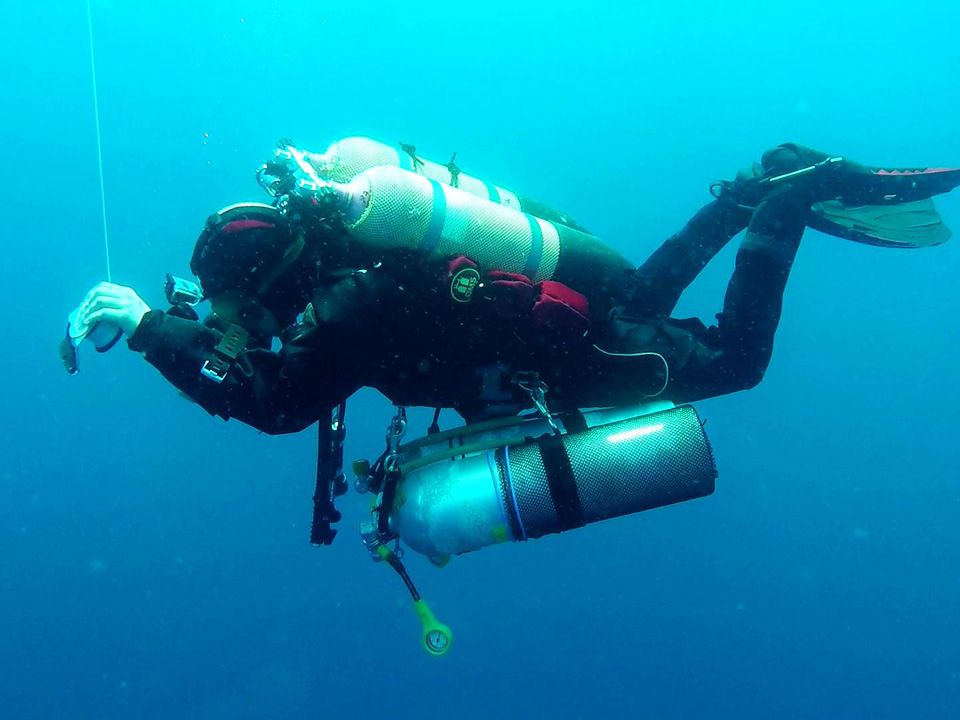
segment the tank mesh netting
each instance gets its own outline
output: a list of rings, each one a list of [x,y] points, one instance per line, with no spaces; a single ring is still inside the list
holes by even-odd
[[[394,166],[410,168],[409,159],[403,151],[369,138],[356,137],[345,139],[333,144],[325,155],[325,159],[319,170],[323,176],[335,182],[348,182],[360,173],[371,168],[381,166]],[[487,200],[491,200],[520,211],[521,207],[518,196],[509,190],[496,186],[499,200],[490,197],[490,189],[486,182],[461,172],[458,177],[457,188]],[[447,185],[451,185],[451,173],[447,166],[418,157],[416,173]]]
[[[716,469],[711,450],[695,410],[689,406],[666,411],[603,426],[566,436],[564,441],[583,511],[584,521],[588,523],[704,496],[713,492]],[[561,531],[560,522],[555,509],[538,445],[532,443],[510,451],[510,470],[520,516],[528,538]]]
[[[347,182],[351,180],[358,174],[370,168],[385,165],[398,166],[400,158],[397,150],[381,143],[364,138],[347,138],[331,146],[323,171],[326,177],[335,182]]]
[[[370,197],[369,204],[362,216],[347,228],[361,241],[379,247],[396,247],[417,248],[424,237],[430,221],[432,205],[432,188],[428,180],[396,168],[380,167],[369,171],[364,177],[370,182]]]
[[[446,213],[440,240],[434,252],[443,258],[463,254],[473,259],[483,268],[522,272],[527,268],[533,245],[533,235],[527,216],[454,189],[442,186],[446,201]],[[426,178],[393,167],[377,167],[364,174],[370,185],[370,202],[364,214],[348,228],[361,241],[381,247],[418,247],[427,233],[433,206],[433,188]],[[560,247],[559,234],[551,223],[537,220],[543,236],[540,259],[532,278],[536,281],[552,277],[559,257]]]
[[[451,173],[447,167],[431,161],[421,159],[421,163],[417,167],[418,173],[447,185],[451,185]],[[458,177],[457,188],[486,200],[491,200],[488,186],[483,182],[471,176],[461,173]]]
[[[520,524],[512,498],[512,492],[509,480],[510,475],[509,464],[506,458],[510,448],[501,448],[495,452],[494,456],[497,473],[497,485],[501,498],[501,505],[504,509],[510,528],[512,536],[516,539],[525,540],[524,529]]]
[[[510,454],[510,471],[521,523],[525,535],[531,539],[547,534],[560,531],[559,520],[552,498],[538,447],[534,444],[511,449]]]
[[[470,194],[444,187],[447,203],[447,217],[437,252],[442,256],[454,256],[462,253],[472,258],[484,269],[496,269],[519,273],[526,270],[533,245],[533,234],[527,216],[492,203],[480,200]],[[531,279],[537,281],[551,278],[559,258],[559,236],[553,224],[538,221],[543,235],[541,258]]]
[[[456,188],[476,196],[516,210],[522,210],[518,196],[507,189],[497,186],[493,186],[496,191],[497,197],[491,197],[490,192],[491,186],[479,179],[464,173],[459,173]],[[417,173],[452,187],[452,178],[448,167],[428,160],[419,159],[422,163],[417,166]]]

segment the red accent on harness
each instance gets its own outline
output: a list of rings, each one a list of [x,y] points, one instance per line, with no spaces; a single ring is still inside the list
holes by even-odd
[[[560,282],[547,280],[534,285],[526,275],[501,271],[488,272],[488,294],[500,314],[512,317],[529,316],[536,326],[543,327],[568,335],[582,335],[590,327],[589,302],[585,296]]]
[[[263,221],[250,219],[244,220],[237,220],[226,224],[221,231],[222,234],[230,234],[252,229],[274,229],[276,225]]]
[[[478,268],[477,264],[465,255],[458,255],[451,259],[447,264],[445,281],[449,281],[456,273],[465,268],[479,269]]]
[[[535,291],[531,280],[523,274],[501,271],[492,271],[486,274],[487,281],[485,296],[492,304],[497,313],[505,317],[514,317],[527,315],[534,300]]]
[[[539,296],[534,303],[531,314],[535,323],[569,334],[581,335],[587,331],[590,325],[589,312],[589,302],[585,296],[562,283],[547,280],[538,284]]]
[[[535,327],[548,329],[566,336],[581,336],[589,329],[590,321],[589,301],[585,296],[560,282],[547,280],[535,284],[524,274],[499,270],[494,270],[483,274],[482,299],[501,317],[513,320],[528,320]],[[447,281],[465,268],[478,269],[477,264],[466,256],[458,255],[447,263]]]

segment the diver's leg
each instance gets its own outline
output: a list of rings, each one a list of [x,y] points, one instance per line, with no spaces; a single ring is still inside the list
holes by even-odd
[[[636,272],[634,294],[622,310],[621,317],[628,320],[665,318],[673,311],[681,295],[708,263],[731,239],[748,225],[755,210],[771,190],[757,185],[762,178],[786,174],[827,159],[828,154],[794,145],[782,145],[765,152],[760,162],[740,171],[734,181],[717,183],[720,192],[717,199],[700,210],[681,231],[664,242]],[[812,204],[816,186],[809,177],[798,177],[776,187],[782,190],[788,185],[796,192],[802,192],[808,204]]]
[[[580,405],[632,402],[657,393],[660,378],[650,369],[651,352],[663,357],[669,369],[669,381],[661,396],[677,402],[693,401],[750,388],[762,379],[770,360],[782,308],[783,293],[813,204],[831,196],[867,200],[869,193],[894,192],[893,198],[881,197],[886,202],[900,201],[946,191],[960,182],[960,170],[897,171],[872,171],[871,183],[861,181],[863,173],[850,163],[827,165],[828,170],[778,177],[821,163],[831,156],[794,145],[782,145],[764,154],[762,175],[778,179],[764,186],[751,182],[726,184],[720,200],[733,207],[755,205],[716,326],[707,328],[700,321],[663,318],[663,308],[672,308],[684,287],[730,238],[704,230],[700,236],[699,214],[684,230],[665,244],[640,270],[637,296],[626,306],[634,310],[613,317],[608,335],[599,340],[588,360],[578,360],[579,378],[590,378],[578,388]],[[718,209],[712,204],[702,211],[704,219]],[[913,187],[909,178],[919,176],[924,180]],[[891,174],[899,185],[887,184]],[[681,270],[674,273],[674,262]]]
[[[728,201],[718,199],[705,206],[677,233],[664,242],[636,271],[632,297],[624,307],[621,314],[624,319],[650,319],[666,317],[672,312],[683,292],[717,253],[737,234],[745,228],[750,218],[750,211]]]
[[[655,394],[675,402],[688,402],[730,393],[753,387],[762,379],[771,357],[774,338],[781,314],[783,293],[802,235],[809,208],[809,194],[795,187],[782,187],[768,194],[753,214],[737,255],[735,269],[729,283],[717,325],[710,327],[695,319],[662,318],[639,322],[618,318],[613,321],[611,335],[600,345],[595,346],[589,362],[580,361],[581,377],[591,378],[581,390],[585,396],[577,399],[588,404],[601,401],[617,404],[637,401]],[[650,353],[663,358],[668,370],[668,377],[661,379]]]
[[[762,379],[771,358],[774,338],[780,320],[785,287],[803,234],[810,205],[808,194],[801,189],[784,187],[770,194],[755,211],[737,254],[736,266],[727,287],[722,311],[718,316],[716,337],[718,353],[711,364],[721,385],[736,390],[752,387]]]

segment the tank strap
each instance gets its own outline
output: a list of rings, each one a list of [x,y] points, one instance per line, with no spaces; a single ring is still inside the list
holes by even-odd
[[[585,415],[578,409],[575,408],[563,413],[563,424],[567,434],[571,433],[584,431],[588,429],[588,425]]]
[[[528,256],[527,261],[522,273],[533,280],[539,268],[542,259],[544,247],[544,240],[543,231],[537,219],[532,214],[525,214],[530,226],[532,237],[532,242],[530,252]]]
[[[538,445],[549,489],[556,510],[560,532],[585,526],[584,513],[576,482],[563,437],[552,435],[539,439]]]
[[[455,151],[446,167],[450,174],[450,186],[454,188],[459,188],[459,176],[462,172],[455,162],[457,154]]]
[[[400,143],[400,149],[410,158],[412,171],[419,173],[420,168],[424,165],[423,161],[417,156],[416,146],[408,143]]]
[[[428,436],[432,436],[437,434],[441,432],[439,424],[439,419],[442,411],[442,407],[436,407],[434,411],[433,419],[431,424],[428,429],[427,434]]]
[[[430,255],[440,243],[442,230],[445,222],[447,212],[446,197],[440,184],[437,180],[429,179],[432,189],[432,203],[431,214],[428,226],[419,247],[420,252]]]
[[[486,181],[482,181],[486,188],[489,196],[489,200],[495,203],[495,204],[502,205],[503,201],[500,193],[497,187],[491,183]]]

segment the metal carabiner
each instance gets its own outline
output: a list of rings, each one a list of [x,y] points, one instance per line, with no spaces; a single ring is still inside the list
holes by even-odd
[[[513,379],[513,383],[522,390],[527,393],[536,410],[542,415],[556,436],[563,435],[546,403],[546,394],[549,390],[549,386],[535,373],[524,372],[516,374]]]
[[[386,437],[387,453],[387,457],[395,456],[399,454],[400,442],[407,432],[407,423],[406,410],[403,406],[398,406],[397,413],[391,420],[388,429]]]

